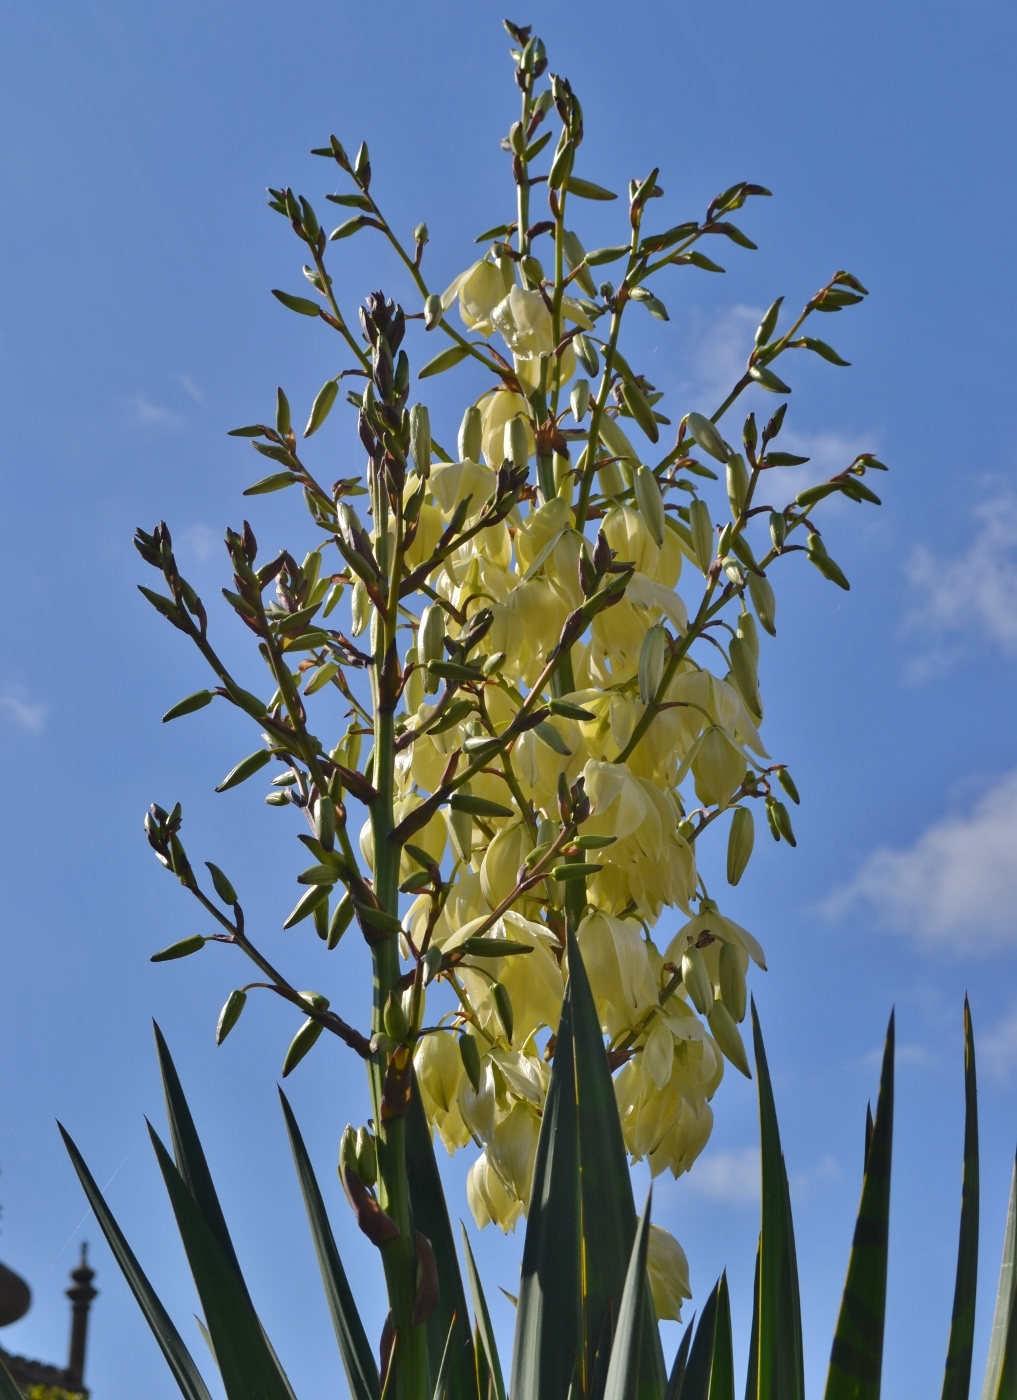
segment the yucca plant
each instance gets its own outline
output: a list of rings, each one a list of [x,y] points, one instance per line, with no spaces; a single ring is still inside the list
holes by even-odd
[[[651,1201],[637,1220],[608,1057],[580,951],[573,938],[569,950],[572,963],[540,1133],[520,1279],[511,1378],[507,1389],[482,1285],[465,1235],[463,1249],[474,1323],[468,1326],[466,1295],[419,1097],[414,1091],[407,1134],[413,1207],[431,1233],[433,1270],[417,1292],[430,1309],[426,1336],[427,1393],[435,1400],[707,1400],[735,1400],[735,1381],[727,1275],[717,1282],[666,1371],[646,1266]],[[164,1039],[155,1031],[173,1152],[149,1129],[204,1313],[204,1328],[229,1400],[294,1400],[293,1392],[250,1297],[188,1106]],[[755,1005],[752,1020],[759,1103],[762,1194],[745,1400],[804,1400],[803,1344],[793,1221],[772,1088]],[[893,1116],[894,1022],[890,1017],[875,1116],[867,1109],[863,1185],[844,1292],[831,1353],[825,1400],[877,1400],[880,1394],[887,1272]],[[388,1328],[381,1339],[379,1368],[340,1258],[319,1187],[292,1109],[280,1090],[282,1107],[351,1400],[381,1400],[392,1392],[394,1339]],[[965,1002],[965,1122],[963,1180],[957,1274],[941,1400],[968,1400],[975,1315],[979,1211],[977,1101],[973,1030]],[[141,1268],[69,1135],[60,1128],[87,1198],[186,1400],[210,1400],[197,1366]],[[1017,1394],[1017,1171],[1015,1166],[982,1400],[1012,1400]],[[0,1400],[21,1400],[11,1378],[0,1370]]]

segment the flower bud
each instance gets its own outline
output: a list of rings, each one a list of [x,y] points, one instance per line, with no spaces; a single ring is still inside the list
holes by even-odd
[[[809,560],[826,578],[845,590],[850,591],[850,584],[843,572],[833,559],[828,555],[825,545],[818,534],[810,533],[807,539],[807,556]]]
[[[333,850],[335,835],[335,807],[330,797],[322,795],[318,798],[315,808],[315,822],[318,840],[326,851]]]
[[[777,773],[778,781],[783,789],[791,798],[796,805],[800,805],[800,797],[796,785],[786,767],[780,767]]]
[[[773,547],[778,552],[782,551],[786,535],[787,523],[786,518],[782,512],[772,510],[769,519],[769,529]]]
[[[751,1078],[746,1052],[739,1030],[729,1010],[722,1000],[716,1000],[708,1017],[711,1033],[725,1056],[737,1069],[747,1077]]]
[[[351,1124],[347,1124],[341,1136],[339,1155],[339,1168],[340,1174],[345,1166],[357,1171],[357,1135]]]
[[[246,1004],[247,994],[241,988],[231,992],[221,1011],[216,1030],[216,1044],[220,1045],[236,1023]]]
[[[708,507],[705,501],[697,498],[690,503],[690,528],[696,560],[703,574],[707,575],[714,556],[714,532]]]
[[[737,453],[733,453],[727,463],[726,480],[728,497],[733,516],[737,518],[743,510],[748,491],[749,481],[747,468],[743,457]]]
[[[582,422],[588,409],[590,397],[590,386],[587,379],[577,379],[573,386],[570,401],[572,412],[576,422]]]
[[[655,695],[663,675],[667,648],[667,633],[665,627],[659,623],[649,627],[641,646],[638,664],[638,679],[640,700],[645,704],[649,704]]]
[[[750,613],[744,611],[739,615],[738,624],[738,635],[748,647],[754,661],[758,664],[759,656],[759,643],[755,620]]]
[[[720,978],[721,1000],[735,1022],[739,1023],[743,1021],[746,1013],[746,985],[744,960],[746,956],[734,943],[724,943],[721,948],[719,961],[720,967]]]
[[[748,644],[739,636],[732,638],[729,647],[731,671],[736,687],[749,710],[756,718],[761,717],[761,704],[758,691],[758,681],[755,662]]]
[[[733,814],[729,835],[727,854],[727,879],[730,885],[737,885],[750,859],[754,843],[754,821],[752,813],[747,807],[737,807]]]
[[[709,419],[698,413],[690,413],[686,419],[687,430],[701,449],[719,461],[724,462],[728,461],[728,449],[719,431]]]
[[[695,944],[690,944],[685,950],[682,956],[682,979],[691,1000],[698,1011],[704,1015],[708,1015],[714,1003],[713,989],[701,951]]]
[[[417,640],[417,653],[418,663],[425,667],[429,661],[442,659],[444,655],[445,626],[444,611],[439,604],[429,604],[423,609],[418,627]]]
[[[529,461],[531,434],[527,423],[522,417],[517,415],[506,423],[504,431],[504,454],[507,459],[518,466],[523,466]]]
[[[403,1043],[409,1034],[409,1026],[401,999],[393,991],[388,997],[385,1004],[383,1020],[386,1034],[394,1041],[399,1044]]]
[[[465,1032],[459,1038],[458,1043],[460,1054],[467,1077],[475,1093],[479,1093],[481,1078],[481,1064],[479,1050],[475,1039]]]
[[[354,583],[351,595],[351,630],[354,637],[360,636],[366,630],[370,617],[370,600],[363,579],[357,578]]]
[[[366,1127],[362,1127],[357,1130],[355,1158],[357,1172],[364,1184],[370,1187],[374,1185],[377,1180],[377,1154],[375,1140]]]
[[[283,1078],[287,1077],[310,1050],[322,1032],[323,1027],[319,1021],[309,1018],[303,1024],[297,1032],[292,1041],[285,1056],[281,1074]]]
[[[424,305],[424,322],[425,330],[430,331],[440,324],[443,317],[444,311],[441,296],[432,293],[426,299]]]
[[[591,378],[596,377],[599,371],[599,358],[593,345],[581,331],[573,337],[573,347],[578,361],[582,367]]]
[[[794,848],[797,844],[788,812],[784,804],[777,799],[770,797],[766,803],[768,816],[770,820],[771,828],[778,840],[782,838]]]
[[[479,462],[482,450],[482,419],[480,409],[475,405],[470,405],[464,414],[458,437],[459,460]]]
[[[770,635],[776,635],[775,618],[775,597],[771,586],[765,576],[749,570],[747,577],[749,593],[760,624]]]
[[[636,504],[657,546],[661,547],[664,543],[666,520],[663,501],[657,480],[653,472],[646,465],[639,465],[635,471],[633,481]]]
[[[494,982],[491,987],[492,1000],[500,1023],[504,1031],[506,1040],[511,1044],[513,1032],[513,1013],[511,1001],[507,988],[501,982]]]

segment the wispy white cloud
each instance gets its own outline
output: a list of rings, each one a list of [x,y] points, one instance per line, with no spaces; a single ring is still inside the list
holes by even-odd
[[[183,424],[180,416],[166,406],[154,402],[142,393],[136,393],[122,400],[129,422],[132,426],[178,428]]]
[[[946,559],[923,545],[915,550],[907,566],[907,576],[916,597],[907,619],[910,626],[922,630],[933,643],[911,668],[918,680],[941,671],[975,642],[987,642],[1012,657],[1017,655],[1017,497],[1005,492],[977,505],[966,533],[966,549]]]
[[[184,390],[197,404],[204,404],[204,397],[201,391],[190,377],[183,374],[176,375],[176,380]]]
[[[1017,773],[1011,771],[983,795],[968,813],[944,818],[927,829],[911,846],[902,849],[882,848],[872,854],[851,883],[834,894],[825,904],[827,914],[837,917],[859,903],[868,907],[881,925],[904,932],[928,948],[949,947],[977,952],[1017,942]]]
[[[182,529],[178,541],[175,537],[175,542],[182,546],[182,552],[199,561],[204,561],[211,557],[221,545],[222,535],[204,524],[198,524]]]
[[[21,694],[9,690],[0,696],[0,704],[19,726],[33,733],[39,733],[43,728],[48,707],[40,703],[28,700]]]
[[[750,1204],[758,1201],[760,1190],[760,1154],[758,1148],[751,1147],[736,1151],[714,1151],[699,1159],[692,1167],[686,1179],[688,1188],[712,1200],[733,1204]]]

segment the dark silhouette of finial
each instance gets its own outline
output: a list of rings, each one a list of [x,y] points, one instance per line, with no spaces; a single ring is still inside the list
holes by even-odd
[[[66,1372],[69,1386],[80,1388],[83,1384],[85,1362],[88,1316],[91,1303],[97,1295],[97,1290],[91,1286],[95,1275],[87,1262],[87,1243],[82,1243],[80,1264],[70,1273],[74,1285],[65,1292],[72,1303],[72,1314],[69,1359]]]

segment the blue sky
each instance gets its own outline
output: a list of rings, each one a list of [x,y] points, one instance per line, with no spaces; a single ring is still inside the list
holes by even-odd
[[[219,1053],[211,1030],[236,973],[226,956],[153,968],[148,953],[195,929],[194,913],[147,852],[139,825],[148,802],[183,800],[193,848],[228,869],[299,985],[320,985],[353,1014],[367,961],[350,940],[337,970],[302,936],[277,931],[291,904],[297,851],[254,790],[212,798],[211,787],[253,743],[238,721],[214,709],[163,730],[160,713],[205,680],[196,661],[140,600],[132,528],[168,520],[187,571],[206,599],[226,580],[219,543],[256,465],[226,429],[267,414],[278,382],[304,407],[333,368],[327,342],[267,294],[302,284],[293,236],[262,202],[267,184],[290,183],[319,203],[332,175],[306,152],[334,130],[349,147],[369,140],[377,185],[396,227],[429,222],[431,278],[442,287],[473,258],[472,235],[505,218],[511,191],[498,143],[516,112],[499,9],[480,3],[366,6],[182,0],[158,7],[103,0],[86,7],[45,1],[4,11],[0,328],[5,609],[0,675],[2,909],[0,913],[0,1257],[31,1280],[37,1303],[2,1345],[57,1360],[66,1348],[65,1275],[84,1236],[100,1269],[88,1376],[96,1395],[173,1396],[174,1386],[84,1207],[52,1122],[58,1115],[74,1134],[198,1355],[193,1298],[146,1142],[141,1115],[160,1116],[149,1020],[158,1017],[178,1058],[267,1327],[302,1397],[331,1392],[341,1376],[279,1121],[274,1085],[292,1021],[282,1008],[262,1004]],[[891,1005],[898,1007],[899,1082],[886,1391],[909,1400],[939,1384],[953,1282],[962,1126],[961,1003],[969,990],[979,1042],[983,1163],[982,1293],[975,1366],[984,1356],[1017,1123],[1017,741],[1012,720],[1017,641],[1017,489],[1012,406],[1015,13],[999,0],[876,3],[646,3],[638,12],[544,1],[512,17],[535,24],[587,112],[582,173],[616,189],[658,163],[672,221],[696,216],[717,191],[744,177],[774,190],[741,219],[760,252],[729,251],[725,278],[685,272],[666,289],[670,325],[644,320],[638,354],[676,411],[711,410],[774,295],[801,303],[839,266],[855,272],[873,293],[865,306],[820,328],[854,367],[796,364],[787,432],[825,469],[872,449],[891,465],[882,511],[830,511],[827,544],[854,584],[844,595],[802,565],[779,590],[779,634],[762,659],[769,748],[790,764],[803,795],[796,852],[765,842],[727,908],[765,943],[771,971],[754,984],[769,1048],[796,1210],[810,1388],[821,1388],[857,1201],[865,1110]],[[697,1304],[727,1264],[743,1355],[756,1224],[754,1089],[729,1075],[718,1095],[715,1138],[692,1175],[656,1191],[656,1213],[687,1245]],[[293,1076],[293,1099],[329,1191],[342,1248],[380,1330],[380,1275],[331,1182],[338,1130],[365,1115],[360,1068],[330,1045]],[[409,296],[393,260],[365,234],[343,246],[341,290],[348,306],[374,287]],[[275,498],[248,506],[267,548],[303,540],[301,517]],[[522,1242],[478,1236],[486,1277],[511,1289]],[[345,419],[321,450],[344,474],[361,460]],[[451,439],[465,390],[442,382],[429,401]],[[586,244],[618,241],[615,211],[593,207]],[[465,1214],[462,1157],[448,1171],[452,1207]],[[250,667],[234,630],[226,652]]]

